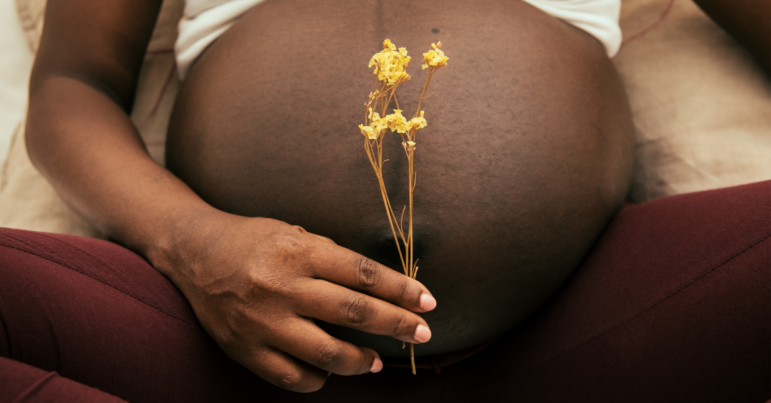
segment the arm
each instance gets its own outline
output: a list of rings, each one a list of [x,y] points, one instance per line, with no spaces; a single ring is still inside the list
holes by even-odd
[[[330,372],[347,375],[360,374],[379,367],[377,353],[332,338],[314,324],[310,317],[374,333],[388,335],[413,343],[418,325],[428,326],[416,313],[433,309],[429,292],[419,283],[318,236],[276,220],[233,216],[210,207],[183,183],[149,157],[138,134],[127,115],[131,107],[141,63],[160,6],[161,0],[61,0],[48,3],[44,32],[32,74],[26,139],[31,160],[70,206],[110,237],[147,258],[155,268],[175,283],[190,302],[202,325],[229,356],[270,382],[289,389],[304,391],[320,389]]]
[[[133,102],[135,87],[146,48],[160,6],[161,0],[143,0],[136,2],[100,2],[60,1],[48,3],[45,28],[31,78],[26,141],[31,160],[68,204],[107,235],[156,262],[173,241],[165,238],[164,228],[177,221],[180,213],[196,211],[200,214],[211,213],[210,209],[181,182],[149,158],[139,135],[127,116]]]
[[[699,7],[747,49],[753,56],[767,74],[771,75],[771,1],[767,0],[694,0]]]

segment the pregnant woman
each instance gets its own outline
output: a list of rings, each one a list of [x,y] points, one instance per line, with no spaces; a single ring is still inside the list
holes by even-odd
[[[452,62],[436,74],[429,91],[436,95],[423,103],[429,125],[422,133],[415,169],[419,176],[415,193],[417,256],[421,267],[419,279],[441,303],[441,308],[423,316],[431,326],[432,342],[416,349],[418,355],[446,353],[482,344],[512,328],[549,298],[572,271],[624,199],[631,176],[633,134],[625,93],[602,44],[585,32],[552,17],[526,3],[509,1],[450,4],[443,2],[389,2],[349,5],[279,1],[262,3],[252,9],[202,54],[187,76],[176,103],[167,142],[167,167],[215,209],[242,216],[271,218],[296,225],[389,267],[400,269],[399,259],[357,125],[363,118],[363,104],[373,85],[373,73],[365,66],[386,37],[416,53],[442,38]],[[408,202],[403,184],[407,167],[400,158],[400,140],[387,139],[385,181],[397,210]],[[404,355],[400,341],[334,328],[333,333],[385,355]],[[415,61],[412,81],[400,86],[400,106],[407,111],[415,110],[426,74]],[[405,20],[405,14],[425,17]]]
[[[485,394],[518,398],[517,390],[504,390],[512,376],[498,363],[462,360],[491,345],[511,345],[511,331],[550,300],[572,274],[625,200],[633,165],[633,129],[625,92],[608,56],[619,50],[618,1],[378,1],[309,2],[298,0],[188,2],[177,49],[179,69],[184,78],[168,131],[166,169],[151,160],[128,117],[141,64],[161,1],[154,0],[109,1],[72,0],[49,2],[44,33],[31,80],[27,142],[33,162],[74,209],[125,248],[101,241],[14,231],[2,232],[7,284],[0,299],[24,308],[1,310],[7,340],[0,347],[0,363],[18,375],[18,395],[61,393],[95,400],[112,398],[86,385],[135,401],[294,401],[466,400],[448,392],[443,383],[474,392],[474,384],[460,387],[457,380],[485,376]],[[420,261],[419,282],[403,276],[375,181],[361,146],[362,105],[374,81],[366,63],[386,37],[417,55],[439,39],[452,60],[436,75],[424,106],[427,122],[416,159],[415,255]],[[395,156],[383,172],[394,207],[405,204],[405,168]],[[400,86],[401,109],[414,110],[426,73],[413,66],[413,81]],[[410,363],[402,342],[413,343],[422,368],[414,379],[406,369],[389,368],[380,374],[351,377]],[[213,21],[238,17],[232,26],[200,24],[206,12]],[[398,141],[387,144],[386,154],[400,157]],[[56,370],[80,384],[36,369]],[[305,397],[269,385],[298,392],[323,391]],[[587,293],[611,294],[600,287]],[[640,386],[632,382],[623,394]]]

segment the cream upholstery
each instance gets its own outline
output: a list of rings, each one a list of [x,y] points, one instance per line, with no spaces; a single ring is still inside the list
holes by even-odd
[[[751,61],[743,49],[711,21],[689,0],[676,0],[670,12],[654,29],[624,45],[614,60],[626,85],[632,107],[637,137],[636,148],[637,161],[630,199],[638,202],[673,194],[742,184],[771,178],[771,85]],[[23,140],[23,125],[19,124],[7,159],[0,172],[0,226],[93,236],[98,233],[71,211],[29,162]],[[132,119],[138,127],[152,157],[161,163],[168,119],[179,84],[174,67],[173,46],[176,35],[176,24],[182,12],[183,0],[166,0],[150,45],[141,77]],[[622,5],[621,28],[628,39],[652,26],[667,7],[669,0],[624,0]],[[42,25],[44,0],[15,0],[31,50],[36,50]]]
[[[638,202],[669,195],[722,187],[771,179],[771,83],[738,44],[703,14],[691,0],[675,0],[672,9],[663,22],[643,36],[626,43],[614,60],[628,91],[636,129],[636,168],[630,199]],[[670,0],[625,0],[622,7],[621,26],[626,38],[651,26],[666,7]]]
[[[58,196],[51,186],[37,171],[29,160],[24,142],[24,122],[20,122],[12,138],[8,155],[0,171],[0,226],[33,230],[89,236],[101,236],[96,230],[73,212]],[[165,0],[164,4],[151,40],[140,77],[136,99],[131,118],[138,128],[152,157],[158,162],[163,163],[165,135],[172,107],[179,85],[174,62],[173,48],[176,37],[176,25],[182,13],[183,0]],[[45,0],[15,0],[29,46],[33,52],[37,49],[42,28]]]

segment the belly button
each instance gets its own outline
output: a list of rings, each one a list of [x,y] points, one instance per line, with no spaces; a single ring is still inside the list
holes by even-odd
[[[380,232],[374,237],[374,245],[373,249],[374,255],[371,257],[392,268],[401,272],[401,267],[399,253],[390,227]],[[419,234],[415,234],[415,241],[413,247],[413,254],[415,258],[420,259],[423,251],[423,243]],[[397,237],[399,237],[399,243],[403,257],[405,254],[405,246],[400,237],[397,230]]]

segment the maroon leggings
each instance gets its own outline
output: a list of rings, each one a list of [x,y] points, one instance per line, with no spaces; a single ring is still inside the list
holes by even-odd
[[[420,370],[417,377],[402,368],[386,367],[381,373],[350,377],[332,376],[320,392],[304,395],[279,390],[228,359],[202,329],[181,292],[137,255],[108,241],[0,228],[0,401],[63,401],[212,402],[216,401],[423,402],[763,402],[771,397],[771,181],[730,188],[671,197],[624,208],[613,220],[581,266],[554,299],[528,321],[469,358],[447,365],[447,356],[424,361],[438,368]]]

